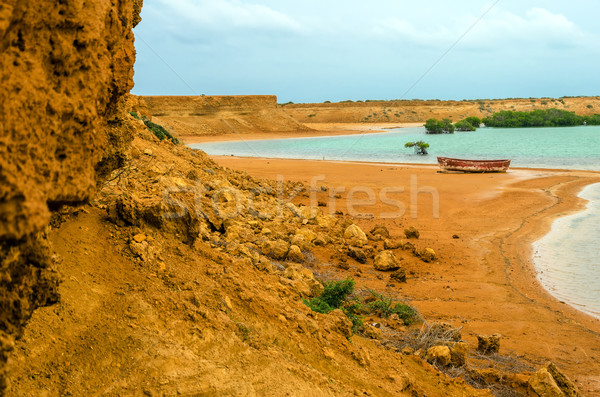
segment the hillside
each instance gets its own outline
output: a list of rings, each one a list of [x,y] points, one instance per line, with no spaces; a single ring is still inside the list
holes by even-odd
[[[167,127],[179,136],[221,135],[234,132],[238,134],[311,131],[310,128],[294,120],[278,108],[275,96],[258,96],[149,96],[139,97],[139,103],[137,107],[141,113],[152,117],[154,121]]]
[[[482,118],[502,110],[530,111],[536,109],[558,108],[574,112],[581,115],[600,113],[600,97],[567,97],[555,99],[551,98],[533,99],[511,99],[450,101],[428,100],[369,101],[363,102],[316,103],[312,104],[288,104],[280,105],[281,109],[295,120],[302,123],[358,123],[400,123],[423,122],[430,118],[449,118],[455,121],[471,116],[476,116]]]

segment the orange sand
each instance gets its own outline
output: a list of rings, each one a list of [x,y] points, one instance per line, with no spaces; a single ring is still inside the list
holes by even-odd
[[[600,173],[579,171],[512,170],[505,174],[438,174],[433,166],[420,167],[403,165],[218,157],[216,161],[225,166],[246,171],[255,176],[301,181],[309,185],[316,176],[315,187],[346,188],[340,199],[331,199],[327,191],[319,192],[317,199],[328,203],[328,210],[349,213],[348,192],[354,187],[374,191],[377,203],[367,206],[357,206],[353,211],[362,214],[355,220],[365,231],[379,223],[385,224],[393,235],[400,236],[405,227],[412,225],[421,230],[421,238],[413,241],[418,248],[432,247],[440,259],[431,265],[412,258],[404,258],[403,265],[410,277],[406,284],[392,286],[368,266],[353,262],[347,271],[326,264],[328,257],[319,258],[325,263],[315,271],[338,277],[354,277],[362,285],[409,299],[426,319],[440,319],[464,327],[463,336],[472,345],[476,344],[475,334],[502,334],[502,353],[513,353],[539,365],[549,361],[555,362],[571,376],[586,395],[600,395],[600,321],[576,310],[550,296],[536,280],[531,257],[531,242],[548,232],[553,219],[582,208],[585,202],[576,196],[585,185],[600,182]],[[382,188],[404,187],[404,192],[387,192],[387,202],[393,198],[401,203],[393,206],[381,202],[380,195]],[[401,205],[405,207],[405,215],[381,220],[380,213],[398,212]],[[439,195],[439,216],[434,215],[435,194]],[[367,193],[355,193],[354,201],[367,198]],[[411,206],[411,191],[417,194],[416,206]],[[309,204],[309,198],[302,197],[294,200]]]

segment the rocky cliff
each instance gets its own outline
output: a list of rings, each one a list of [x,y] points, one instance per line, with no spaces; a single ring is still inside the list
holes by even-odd
[[[20,329],[36,307],[57,300],[55,277],[50,270],[52,262],[47,252],[43,231],[51,218],[52,212],[65,204],[78,204],[89,200],[96,188],[97,178],[119,164],[120,148],[128,139],[120,128],[119,103],[133,85],[134,39],[132,28],[138,23],[142,0],[0,0],[0,183],[0,348],[0,358],[4,359]],[[5,376],[0,373],[0,389],[5,386]]]

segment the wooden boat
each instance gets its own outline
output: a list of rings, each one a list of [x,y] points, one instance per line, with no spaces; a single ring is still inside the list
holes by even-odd
[[[489,172],[506,172],[510,165],[511,160],[506,159],[498,160],[477,160],[459,159],[443,157],[437,157],[438,163],[443,173],[449,171],[474,172],[482,173]]]

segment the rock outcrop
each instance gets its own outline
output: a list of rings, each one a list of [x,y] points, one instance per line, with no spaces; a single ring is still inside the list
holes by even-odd
[[[0,306],[0,357],[4,358],[14,338],[36,307],[57,301],[56,280],[49,269],[52,263],[42,232],[50,220],[52,211],[66,204],[78,204],[88,201],[95,192],[98,179],[120,164],[121,148],[127,144],[126,128],[116,128],[120,122],[118,109],[123,97],[133,86],[134,40],[132,29],[140,20],[141,0],[114,0],[110,2],[95,0],[67,0],[58,2],[46,0],[1,0],[0,5],[0,125]],[[6,386],[5,374],[0,370],[0,390]]]

